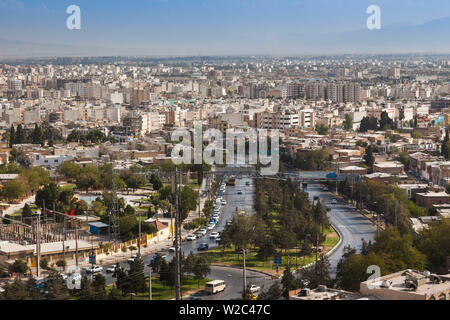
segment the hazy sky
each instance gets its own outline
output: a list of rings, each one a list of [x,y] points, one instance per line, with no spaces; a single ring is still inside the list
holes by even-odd
[[[397,25],[418,25],[428,21],[450,16],[450,1],[444,0],[267,0],[85,0],[76,1],[55,0],[0,0],[0,40],[15,40],[27,42],[100,48],[115,54],[144,54],[148,55],[167,54],[183,55],[188,54],[229,54],[288,53],[314,48],[302,47],[301,42],[317,35],[326,35],[365,30],[367,17],[366,8],[370,5],[375,4],[381,7],[382,28],[388,28]],[[81,30],[67,30],[66,25],[66,8],[72,4],[80,5],[82,16]]]

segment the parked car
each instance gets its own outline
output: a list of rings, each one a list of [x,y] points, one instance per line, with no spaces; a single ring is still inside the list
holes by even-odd
[[[237,193],[238,195],[242,195],[242,191],[240,190],[238,190]]]
[[[221,235],[217,232],[212,232],[210,235],[210,239],[216,239]]]
[[[193,241],[196,240],[196,236],[192,234],[190,235],[188,235],[186,239],[189,241]]]
[[[246,183],[246,186],[250,186],[250,182],[248,180]]]
[[[251,293],[254,293],[259,291],[260,289],[260,287],[252,284],[250,287],[250,289],[249,289]]]
[[[219,238],[218,236],[215,240],[216,243],[220,243],[221,239],[220,235]]]
[[[205,235],[203,233],[198,231],[198,232],[195,233],[196,238],[199,239]]]
[[[204,251],[209,249],[209,245],[207,243],[203,243],[196,249],[199,251]]]
[[[203,235],[203,236],[206,235],[206,234],[208,230],[205,228],[200,229],[197,233],[199,233]]]
[[[228,204],[227,203],[226,200],[222,200],[221,204],[224,205]]]
[[[331,203],[332,204],[337,204],[337,200],[335,199],[333,199]]]
[[[213,230],[215,228],[216,224],[211,223],[207,225],[207,229],[209,230]]]
[[[86,268],[86,273],[92,274],[99,273],[103,271],[103,267],[99,266],[92,266],[94,267],[90,267]]]

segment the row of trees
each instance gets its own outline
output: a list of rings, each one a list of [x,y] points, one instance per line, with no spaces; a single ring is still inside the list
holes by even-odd
[[[298,151],[293,159],[288,153],[282,153],[280,157],[281,161],[296,168],[307,171],[316,170],[326,170],[330,165],[330,155],[325,149],[306,151]]]
[[[16,144],[24,144],[28,143],[45,145],[46,140],[51,147],[55,142],[60,142],[64,140],[59,130],[50,125],[48,122],[44,122],[40,125],[36,123],[34,129],[30,130],[24,129],[20,123],[17,127],[11,126],[9,131],[4,134],[3,139],[9,141],[9,147],[12,148]]]
[[[77,130],[73,130],[67,137],[67,142],[76,142],[84,144],[88,142],[94,143],[95,144],[105,142],[109,140],[107,136],[101,131],[98,129],[91,129],[87,134],[83,134],[81,131]]]
[[[396,128],[396,124],[389,116],[387,112],[383,111],[380,116],[380,120],[374,117],[363,117],[360,124],[359,132],[366,132],[369,130],[382,130],[382,131],[390,129],[394,129]]]
[[[10,201],[18,200],[24,197],[30,196],[38,191],[41,186],[49,183],[50,179],[49,173],[45,169],[41,167],[35,167],[29,169],[21,170],[23,169],[18,170],[19,175],[16,179],[6,182],[0,192],[0,197],[5,200]],[[9,165],[5,167],[10,169],[16,165]]]
[[[447,258],[450,254],[450,222],[448,218],[440,222],[432,223],[429,228],[421,232],[418,237],[414,239],[410,234],[401,234],[397,228],[393,227],[388,227],[385,231],[381,231],[375,238],[375,243],[363,243],[362,253],[357,254],[355,249],[350,247],[346,247],[342,258],[338,265],[337,284],[341,289],[352,291],[358,291],[360,283],[368,279],[367,268],[372,265],[380,266],[381,276],[407,269],[426,270],[440,274],[447,274]]]

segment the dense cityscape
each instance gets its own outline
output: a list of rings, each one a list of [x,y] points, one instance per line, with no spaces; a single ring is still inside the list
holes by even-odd
[[[439,307],[437,300],[450,300],[450,47],[445,40],[450,26],[450,2],[409,0],[244,0],[156,0],[136,1],[0,0],[0,302],[6,310],[65,317],[71,311],[78,316],[118,317],[118,313],[178,319],[225,318],[278,318],[283,314],[306,317],[311,306],[312,315],[337,317],[342,306],[344,316],[393,315],[393,309],[408,319],[419,305],[385,309],[393,301],[433,301],[432,311]],[[373,302],[362,313],[353,308],[368,300]],[[36,308],[22,308],[27,303],[37,303]],[[69,304],[57,313],[53,306]]]
[[[150,299],[249,299],[269,300],[448,299],[450,195],[449,190],[450,145],[448,132],[450,103],[450,56],[412,56],[256,57],[213,57],[168,59],[100,58],[71,58],[6,62],[0,66],[0,79],[2,143],[0,172],[2,217],[0,228],[1,299],[78,299],[85,300]],[[174,130],[192,130],[197,121],[205,130],[213,128],[225,133],[255,129],[279,132],[280,171],[274,176],[260,176],[257,165],[203,164],[173,164],[172,151],[179,142],[172,140]],[[368,277],[379,270],[375,283]]]

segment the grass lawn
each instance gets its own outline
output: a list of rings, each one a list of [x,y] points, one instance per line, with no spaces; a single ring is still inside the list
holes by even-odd
[[[241,267],[243,266],[242,254],[237,254],[234,248],[224,250],[220,249],[210,250],[205,253],[208,256],[212,263],[223,265]],[[315,253],[305,257],[300,255],[299,249],[291,249],[289,250],[283,250],[281,254],[282,258],[282,265],[279,266],[279,275],[283,272],[286,265],[290,258],[290,265],[300,267],[315,261]],[[250,252],[246,256],[246,266],[249,268],[261,271],[269,272],[275,272],[276,267],[274,264],[271,269],[270,261],[274,258],[273,257],[269,258],[265,261],[257,258],[257,249],[251,249]],[[324,247],[325,253],[331,250],[339,241],[339,237],[332,227],[325,231],[327,236],[325,241],[320,245]]]
[[[152,300],[169,300],[175,298],[175,287],[171,288],[170,286],[165,286],[161,281],[160,283],[159,277],[152,277]],[[182,295],[185,296],[204,289],[205,283],[211,281],[210,279],[204,279],[199,282],[192,276],[184,276],[183,279],[182,291]],[[149,300],[149,292],[144,293],[140,293],[133,297],[133,300]],[[125,300],[131,300],[131,295],[124,296]],[[111,286],[107,286],[107,294],[112,287]],[[148,283],[148,276],[146,280]]]
[[[67,184],[65,185],[64,185],[60,187],[61,191],[66,191],[66,190],[70,191],[76,188],[76,184]]]

